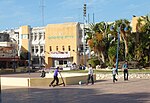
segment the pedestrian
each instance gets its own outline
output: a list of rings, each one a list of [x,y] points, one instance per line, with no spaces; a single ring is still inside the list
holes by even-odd
[[[122,66],[122,69],[124,73],[124,79],[125,81],[128,80],[128,62],[126,60]]]
[[[116,65],[114,63],[112,70],[113,80],[113,82],[114,84],[116,80],[117,81],[116,77],[117,71]]]
[[[46,76],[46,72],[43,70],[45,69],[43,69],[40,76],[43,78]]]
[[[87,86],[91,78],[92,86],[94,84],[93,75],[93,69],[91,65],[92,64],[89,64],[88,69],[88,73]]]
[[[82,69],[82,65],[80,63],[79,68],[81,71]]]
[[[59,81],[58,77],[59,67],[57,67],[54,71],[54,78],[53,80],[49,85],[50,88],[56,80],[56,87],[58,85]]]

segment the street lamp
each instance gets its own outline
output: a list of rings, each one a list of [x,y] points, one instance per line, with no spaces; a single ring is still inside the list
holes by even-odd
[[[120,38],[120,28],[119,26],[117,35],[118,37],[117,47],[116,60],[116,64],[117,74],[118,72],[118,56],[119,52],[118,54],[119,50]]]
[[[123,25],[125,24],[123,20],[123,23],[120,24],[118,28],[117,26],[117,39],[118,37],[117,45],[116,58],[116,67],[118,73],[118,61],[119,55],[119,51],[120,37],[120,33]],[[127,31],[127,27],[126,26],[122,29],[125,31]],[[114,29],[112,26],[111,30]],[[126,55],[125,53],[125,57],[126,59]]]

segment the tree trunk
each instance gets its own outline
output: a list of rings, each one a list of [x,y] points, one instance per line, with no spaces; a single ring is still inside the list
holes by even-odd
[[[104,64],[105,62],[105,58],[103,52],[101,50],[100,55],[101,53],[101,58]]]
[[[128,46],[127,37],[127,33],[125,33],[124,31],[120,34],[123,34],[121,36],[124,42],[125,48],[125,59],[126,59],[128,52]]]
[[[125,60],[128,54],[128,47],[127,40],[124,40],[125,48]]]

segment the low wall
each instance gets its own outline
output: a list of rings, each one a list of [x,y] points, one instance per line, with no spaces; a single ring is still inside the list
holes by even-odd
[[[50,83],[53,79],[53,74],[49,74],[51,75],[44,78],[35,77],[37,78],[27,78],[15,77],[17,78],[13,77],[1,77],[1,85],[4,86],[21,86],[28,87],[43,86],[48,87]],[[83,84],[84,83],[86,82],[88,77],[87,74],[73,73],[69,73],[68,75],[64,73],[63,75],[62,73],[63,79],[66,85],[80,84],[79,83],[80,80]],[[112,79],[112,75],[111,73],[107,74],[102,74],[98,73],[100,74],[95,74],[94,77],[94,81],[99,80]],[[132,78],[142,78],[146,79],[150,78],[150,73],[140,73],[142,74],[138,73],[136,74],[129,73],[129,79]],[[117,75],[118,80],[119,78],[123,78],[123,74],[118,74],[120,75]],[[60,76],[59,77],[59,83],[62,83],[62,80]]]
[[[80,75],[76,76],[78,75],[73,75],[71,76],[67,76],[63,77],[64,82],[66,85],[70,85],[79,84],[79,80],[80,81],[83,83],[85,83],[87,80],[88,76],[87,75],[83,75],[79,76]],[[30,87],[35,86],[49,86],[50,82],[53,80],[52,76],[50,79],[48,76],[45,78],[31,78],[30,81]],[[62,80],[60,76],[59,77],[59,83],[62,83]],[[96,75],[94,75],[94,81],[96,81]]]
[[[49,86],[50,82],[54,79],[52,78],[30,78],[29,86],[31,87],[36,86]]]
[[[29,78],[21,78],[7,77],[1,77],[1,85],[4,86],[21,86],[28,87],[29,85]]]
[[[40,77],[34,78],[26,78],[16,77],[18,78],[12,77],[1,77],[1,85],[4,86],[17,86],[32,87],[38,86],[45,87],[43,86],[48,87],[50,83],[53,79],[53,77],[51,73],[50,76],[45,77],[47,78],[38,78]],[[88,77],[87,74],[73,73],[71,73],[67,75],[67,72],[66,74],[62,74],[63,76],[64,83],[67,85],[70,85],[79,84],[79,80],[80,81],[83,83],[85,83],[86,82]],[[62,83],[62,80],[60,76],[58,76],[59,78],[59,83]],[[96,75],[94,75],[94,81],[96,81]]]
[[[66,84],[68,85],[79,84],[79,81],[83,82],[81,83],[86,83],[87,81],[88,75],[81,75],[83,76],[78,76],[66,77]],[[94,81],[96,81],[96,75],[93,76]]]
[[[146,79],[150,78],[150,73],[129,73],[129,79],[132,78],[141,78]],[[96,80],[107,79],[112,79],[112,74],[96,74]],[[124,75],[122,73],[118,75],[116,75],[118,79],[119,78],[124,78]]]

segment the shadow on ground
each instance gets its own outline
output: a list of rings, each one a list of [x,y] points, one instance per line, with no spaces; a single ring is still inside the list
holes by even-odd
[[[124,94],[106,93],[104,91],[97,88],[98,89],[80,88],[61,88],[57,87],[59,88],[47,88],[43,89],[39,88],[28,88],[12,89],[8,89],[2,90],[2,95],[1,93],[2,102],[0,103],[145,103],[150,102],[148,99],[149,97],[150,99],[150,94],[148,93],[140,93]]]

